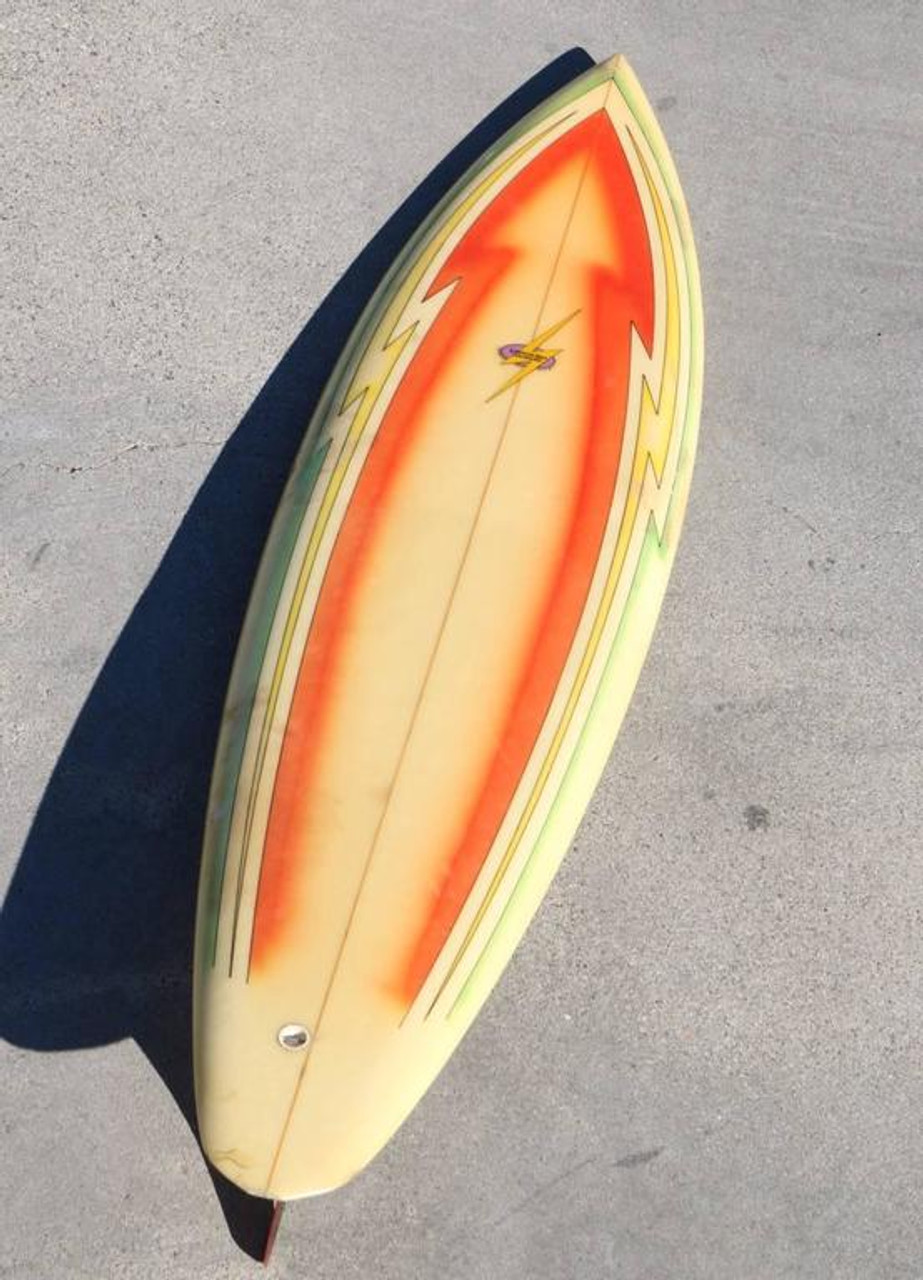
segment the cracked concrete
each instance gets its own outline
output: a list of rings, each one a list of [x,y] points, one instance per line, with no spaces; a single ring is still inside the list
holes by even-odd
[[[43,459],[25,459],[11,464],[0,473],[0,480],[15,471],[27,469],[31,467],[72,475],[84,472],[95,471],[113,465],[129,454],[139,451],[150,453],[157,452],[167,449],[183,449],[193,447],[204,447],[216,450],[224,446],[225,440],[201,440],[191,439],[182,441],[157,443],[137,442],[121,447],[112,454],[94,462],[67,464],[49,462]]]
[[[4,19],[0,298],[6,342],[0,374],[0,792],[2,800],[0,959],[3,1278],[245,1277],[254,1223],[205,1170],[189,1125],[188,948],[197,845],[219,694],[261,538],[305,419],[364,295],[407,233],[409,212],[378,231],[420,180],[504,97],[572,46],[628,54],[660,113],[689,198],[701,256],[707,327],[705,414],[685,539],[653,650],[608,771],[570,856],[521,952],[459,1053],[393,1144],[350,1188],[288,1211],[273,1263],[278,1276],[681,1280],[917,1280],[923,1255],[921,746],[921,379],[923,103],[918,82],[923,10],[902,0],[737,0],[474,4],[249,5],[199,0],[180,7],[112,0],[104,6],[15,4]]]

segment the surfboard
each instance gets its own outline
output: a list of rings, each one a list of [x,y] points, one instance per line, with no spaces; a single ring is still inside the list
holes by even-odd
[[[500,975],[569,846],[611,749],[651,638],[679,537],[693,463],[702,380],[702,320],[698,272],[687,210],[665,141],[631,69],[617,57],[587,72],[519,122],[453,188],[400,254],[360,320],[319,403],[278,512],[254,588],[227,699],[208,808],[198,908],[195,969],[195,1077],[201,1141],[213,1165],[244,1190],[281,1201],[324,1192],[349,1181],[383,1147],[445,1064]]]

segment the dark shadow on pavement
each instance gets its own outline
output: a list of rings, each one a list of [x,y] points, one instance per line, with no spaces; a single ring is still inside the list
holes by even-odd
[[[61,752],[34,819],[0,916],[0,1033],[19,1046],[43,1052],[101,1045],[133,1036],[195,1130],[191,1045],[191,964],[199,852],[213,752],[232,658],[248,595],[271,519],[312,410],[346,339],[383,274],[411,233],[468,166],[526,112],[593,64],[586,52],[575,48],[550,63],[485,118],[418,186],[350,266],[294,342],[219,455],[108,656]],[[234,1240],[252,1257],[261,1257],[272,1203],[248,1196],[211,1171]]]

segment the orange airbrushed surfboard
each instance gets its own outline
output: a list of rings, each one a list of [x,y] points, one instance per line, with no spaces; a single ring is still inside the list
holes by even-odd
[[[663,138],[631,69],[618,57],[593,69],[522,120],[448,195],[398,258],[357,328],[317,409],[279,511],[255,586],[228,697],[209,806],[197,927],[195,1049],[198,1112],[204,1149],[222,1173],[248,1191],[281,1200],[322,1192],[348,1181],[381,1148],[432,1082],[491,990],[566,853],[613,743],[651,637],[676,547],[693,464],[702,374],[702,323],[698,273],[686,206]]]

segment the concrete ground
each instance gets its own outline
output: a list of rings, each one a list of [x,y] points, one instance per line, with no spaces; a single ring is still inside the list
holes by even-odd
[[[265,526],[311,403],[364,298],[416,218],[502,123],[583,65],[574,47],[628,54],[661,117],[684,182],[698,236],[707,320],[707,379],[700,454],[683,545],[655,644],[611,764],[566,865],[504,981],[450,1066],[384,1155],[346,1191],[290,1209],[273,1264],[278,1277],[697,1280],[923,1276],[923,804],[921,800],[923,156],[923,11],[915,0],[508,1],[502,5],[113,0],[62,5],[16,0],[3,16],[0,506],[2,817],[0,947],[1,1277],[243,1278],[260,1224],[227,1187],[214,1188],[189,1127],[188,959],[198,840],[212,741],[235,630]],[[404,198],[487,116],[487,120],[393,219]],[[539,79],[492,118],[492,108],[540,72]]]

